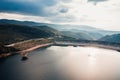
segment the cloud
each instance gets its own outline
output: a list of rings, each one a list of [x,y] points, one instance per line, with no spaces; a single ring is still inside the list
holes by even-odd
[[[51,23],[48,19],[44,17],[36,16],[24,15],[12,13],[0,13],[0,19],[8,19],[13,20],[26,21],[31,21],[40,22],[47,23]]]
[[[89,0],[87,1],[99,2],[106,1],[108,0]]]
[[[30,15],[41,16],[48,16],[50,12],[45,11],[45,8],[50,8],[48,7],[53,6],[57,4],[57,0],[0,0],[0,12],[16,13],[18,13]]]
[[[0,0],[0,19],[4,18],[7,19],[7,18],[10,19],[25,20],[29,20],[39,22],[59,23],[64,24],[72,24],[87,25],[94,26],[98,28],[108,29],[115,30],[120,30],[120,25],[119,20],[120,22],[120,15],[119,17],[120,11],[120,0]],[[95,4],[90,4],[93,3]],[[98,5],[93,5],[96,4]]]
[[[66,7],[63,6],[59,8],[59,12],[64,13],[66,13],[70,10]]]
[[[109,1],[107,0],[88,0],[88,2],[93,2],[95,5],[100,2]]]

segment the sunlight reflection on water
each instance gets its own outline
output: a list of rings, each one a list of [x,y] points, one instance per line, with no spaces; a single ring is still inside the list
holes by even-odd
[[[66,47],[62,47],[54,46],[50,48],[55,50],[53,51],[61,51],[57,53],[60,54],[65,54],[65,56],[59,61],[58,65],[59,69],[64,73],[62,74],[68,75],[74,79],[74,80],[78,80],[82,79],[87,80],[105,80],[103,79],[110,80],[108,79],[113,80],[119,80],[120,78],[118,75],[120,75],[119,67],[120,65],[119,61],[120,59],[120,53],[116,51],[112,50],[102,49],[103,48],[87,47],[71,47],[73,46]]]
[[[120,52],[119,52],[112,50],[105,49],[92,47],[76,47],[70,46],[66,47],[58,46],[53,46],[43,49],[38,49],[29,53],[28,57],[30,58],[24,62],[18,59],[22,59],[20,55],[12,56],[6,60],[6,61],[1,64],[0,65],[0,80],[120,80],[120,69],[119,71],[120,65]]]

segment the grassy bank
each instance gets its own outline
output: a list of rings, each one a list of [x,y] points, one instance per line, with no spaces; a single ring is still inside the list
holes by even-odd
[[[41,47],[45,47],[51,45],[51,44],[53,41],[53,39],[51,38],[40,38],[38,39],[33,39],[20,42],[11,44],[9,45],[1,45],[0,50],[0,58],[4,57],[8,57],[8,56],[16,54],[20,54],[24,56],[27,52],[34,50]]]

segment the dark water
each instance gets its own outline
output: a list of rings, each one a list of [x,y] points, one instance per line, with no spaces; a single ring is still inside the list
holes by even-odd
[[[112,50],[103,49],[99,48],[87,47],[71,47],[73,46],[65,47],[53,46],[48,48],[42,49],[38,49],[29,53],[28,58],[29,56],[29,59],[25,61],[21,61],[21,55],[18,55],[12,56],[4,60],[0,60],[0,80],[120,80],[120,52],[119,52]]]

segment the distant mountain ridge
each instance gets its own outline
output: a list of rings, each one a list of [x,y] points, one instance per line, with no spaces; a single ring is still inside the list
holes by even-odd
[[[103,41],[110,42],[120,43],[120,34],[115,34],[113,35],[109,35],[105,36],[100,39],[99,40],[99,41]]]
[[[61,31],[62,34],[66,36],[71,37],[78,39],[85,40],[95,40],[93,39],[95,38],[87,33],[83,32],[79,32],[75,33],[77,32],[67,31]]]
[[[24,21],[12,20],[4,19],[0,19],[0,24],[13,24],[20,25],[33,26],[37,26],[44,25],[44,23],[38,23],[30,21]]]
[[[40,23],[29,21],[21,21],[13,20],[1,19],[0,22],[0,24],[9,24],[13,25],[30,26],[35,28],[40,29],[46,32],[54,32],[54,34],[61,34],[65,36],[78,39],[93,40],[98,40],[107,35],[120,34],[120,31],[109,31],[100,29],[85,25],[72,25],[68,24],[70,25],[66,24],[54,24],[44,23]],[[43,26],[45,27],[40,27]]]
[[[12,20],[4,19],[0,19],[0,24],[13,24],[20,25],[33,26],[48,26],[60,31],[76,31],[74,32],[83,31],[89,31],[96,32],[97,31],[98,32],[99,30],[99,33],[105,33],[105,35],[110,34],[108,35],[116,33],[120,33],[120,31],[110,31],[101,29],[86,25],[77,25],[63,24],[57,24],[43,23],[36,22],[30,21],[24,21]]]
[[[98,33],[104,35],[102,36],[109,35],[116,34],[120,33],[120,31],[110,31],[97,28],[86,25],[54,25],[51,27],[61,31],[66,31],[79,32],[83,31],[88,32],[92,33],[90,32],[94,33]]]

